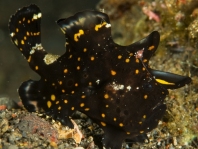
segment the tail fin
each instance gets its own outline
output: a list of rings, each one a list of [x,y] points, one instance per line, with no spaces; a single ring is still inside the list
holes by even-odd
[[[10,17],[9,24],[9,29],[11,38],[13,42],[27,59],[28,59],[32,51],[33,53],[34,49],[38,49],[41,44],[41,35],[40,31],[41,17],[42,15],[40,10],[36,5],[32,4],[31,5],[18,10],[15,14]]]

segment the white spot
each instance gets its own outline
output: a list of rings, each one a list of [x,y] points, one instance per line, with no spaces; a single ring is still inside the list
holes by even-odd
[[[37,14],[34,14],[33,16],[33,20],[34,18],[35,20],[38,18]]]
[[[129,92],[131,90],[131,86],[128,86],[126,87]]]
[[[42,13],[38,13],[37,17],[38,15],[38,18],[40,18],[42,17]]]
[[[10,35],[12,37],[16,34],[12,32]]]
[[[44,60],[45,64],[49,65],[50,64],[54,63],[60,56],[59,55],[47,54],[46,54],[43,60]]]
[[[30,55],[34,53],[35,51],[33,48],[30,52]]]
[[[142,49],[137,51],[134,56],[137,58],[142,59],[143,57],[144,48]]]
[[[43,50],[44,52],[44,50],[41,44],[36,44],[36,46],[32,47],[31,51],[30,52],[30,56],[32,54],[37,50]]]
[[[124,89],[124,85],[120,84],[116,84],[114,81],[111,85],[112,86],[114,90],[123,90]]]
[[[136,87],[137,90],[139,90],[139,87]]]
[[[18,40],[16,40],[18,39],[14,40],[14,42],[18,47]]]
[[[99,10],[99,11],[104,13],[104,8],[100,9]]]
[[[98,84],[99,84],[100,80],[99,79],[95,82]]]
[[[111,24],[106,24],[105,27],[107,28],[111,27]]]

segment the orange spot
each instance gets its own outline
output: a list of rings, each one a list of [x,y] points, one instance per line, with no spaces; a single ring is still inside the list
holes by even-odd
[[[120,55],[118,55],[118,59],[121,59],[123,57]]]
[[[152,46],[149,47],[148,50],[152,50],[156,47],[152,45]]]
[[[131,62],[129,61],[131,60],[127,58],[125,61],[127,63]]]
[[[112,70],[111,71],[111,75],[114,75],[112,76],[116,75],[116,71]]]
[[[86,111],[87,111],[91,110],[88,108],[83,109]]]
[[[124,126],[123,123],[120,123],[119,126],[122,127]]]
[[[40,68],[37,66],[35,66],[35,70],[38,70]]]
[[[107,95],[106,93],[104,96],[105,99],[108,99],[109,97],[108,93]]]
[[[102,126],[106,126],[106,123],[102,122],[101,123]]]
[[[64,73],[67,73],[68,71],[68,69],[64,69]]]
[[[92,55],[91,60],[91,61],[95,61],[93,60],[95,59]]]
[[[85,105],[86,104],[82,103],[81,102],[80,107],[84,107]]]

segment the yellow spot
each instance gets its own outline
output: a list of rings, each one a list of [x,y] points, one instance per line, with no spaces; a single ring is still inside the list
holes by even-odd
[[[139,74],[139,70],[137,68],[135,71],[135,74]]]
[[[72,57],[72,55],[70,55],[69,58],[70,60]]]
[[[58,110],[61,110],[61,106],[60,107],[59,105]]]
[[[73,94],[74,94],[74,91],[70,92]]]
[[[74,39],[77,43],[79,37],[84,34],[84,32],[81,28],[78,33],[74,34]]]
[[[142,124],[141,120],[139,123],[140,124]]]
[[[139,63],[139,59],[136,58],[136,63]]]
[[[152,46],[149,47],[148,50],[152,50],[156,47],[152,45]]]
[[[68,69],[64,69],[64,73],[67,73],[68,71]]]
[[[24,41],[22,40],[21,39],[21,44],[24,45]]]
[[[79,86],[78,85],[78,83],[75,83],[75,87]]]
[[[87,52],[87,49],[85,48],[84,47],[83,52]]]
[[[93,55],[90,59],[92,60],[90,61],[95,61],[93,60],[95,59]]]
[[[37,33],[33,33],[35,37],[37,34]]]
[[[80,97],[84,99],[84,98],[87,96],[83,95]]]
[[[71,110],[74,110],[76,108],[72,107]]]
[[[92,86],[92,82],[89,82],[89,86]]]
[[[144,99],[147,99],[148,97],[148,95],[144,95]]]
[[[58,102],[57,100],[55,104],[59,104],[59,100]]]
[[[64,91],[66,90],[62,89],[62,93],[66,92]]]
[[[38,70],[40,68],[37,66],[35,66],[35,70]]]
[[[64,102],[66,105],[68,102],[68,100],[65,99]]]
[[[22,51],[22,48],[18,49],[21,51]]]
[[[81,58],[79,56],[77,60],[80,61]]]
[[[106,126],[106,123],[102,122],[101,123],[102,126]]]
[[[47,106],[49,109],[52,105],[51,101],[47,101]]]
[[[83,109],[86,111],[87,111],[91,110],[88,108]]]
[[[147,59],[144,59],[143,62],[147,62]]]
[[[95,26],[95,31],[98,31],[99,29],[100,28],[108,23],[104,22],[101,24],[99,24]]]
[[[30,23],[30,20],[26,21],[29,23]]]
[[[80,66],[77,66],[77,70],[80,70]]]
[[[156,79],[157,82],[161,84],[172,85],[176,85],[174,83],[168,82],[164,80],[158,79]]]
[[[106,93],[104,96],[105,99],[108,99],[109,97],[108,93],[107,95]]]
[[[121,59],[123,57],[120,55],[118,55],[118,59]]]
[[[52,86],[55,86],[55,83],[52,83]]]
[[[144,72],[146,70],[144,66],[142,69]]]
[[[30,62],[31,61],[31,57],[30,55],[27,61]]]
[[[29,36],[29,32],[27,30],[26,35]]]
[[[127,63],[131,62],[129,61],[131,60],[127,58],[125,61]]]
[[[106,108],[110,107],[108,106],[110,105],[105,105]]]
[[[112,120],[116,121],[118,119],[115,118]]]
[[[21,24],[21,21],[19,21],[19,24]]]
[[[62,81],[59,81],[59,84],[62,85]]]
[[[41,33],[39,32],[35,33],[38,35]]]
[[[23,21],[25,21],[25,17],[24,16]]]
[[[16,28],[16,32],[19,32],[19,30],[20,29]]]
[[[24,40],[27,40],[27,38],[28,37],[24,36]]]
[[[86,104],[82,103],[81,102],[80,107],[84,107],[85,105]]]
[[[127,135],[130,135],[130,132],[126,132]]]
[[[105,114],[103,113],[101,114],[102,118],[105,118]]]
[[[53,93],[51,96],[51,100],[54,101],[55,101],[56,97]]]
[[[144,131],[140,131],[141,134],[145,132]]]
[[[143,115],[144,120],[146,117],[146,115]]]
[[[130,53],[129,56],[133,56],[133,53]]]
[[[122,127],[124,126],[123,123],[120,123],[119,126]]]

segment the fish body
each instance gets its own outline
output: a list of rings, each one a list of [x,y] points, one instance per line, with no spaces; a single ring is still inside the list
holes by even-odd
[[[27,60],[32,70],[39,74],[41,78],[38,81],[30,80],[23,82],[19,88],[18,92],[24,106],[29,112],[43,112],[64,124],[73,127],[73,125],[70,120],[71,115],[77,110],[83,112],[101,126],[104,131],[103,145],[107,148],[120,149],[124,139],[133,139],[152,130],[157,126],[158,122],[163,116],[166,110],[166,104],[163,102],[168,93],[169,88],[173,89],[181,87],[191,82],[191,78],[187,77],[151,69],[148,65],[150,59],[157,49],[160,40],[160,36],[158,32],[154,31],[146,37],[139,41],[127,46],[122,46],[115,43],[112,38],[111,33],[111,25],[107,14],[97,11],[92,11],[88,10],[80,12],[68,18],[58,20],[57,23],[65,35],[66,41],[66,52],[62,55],[54,55],[47,52],[42,45],[41,40],[41,32],[40,27],[42,14],[40,10],[35,4],[20,9],[10,18],[9,25],[10,35],[13,42]]]

